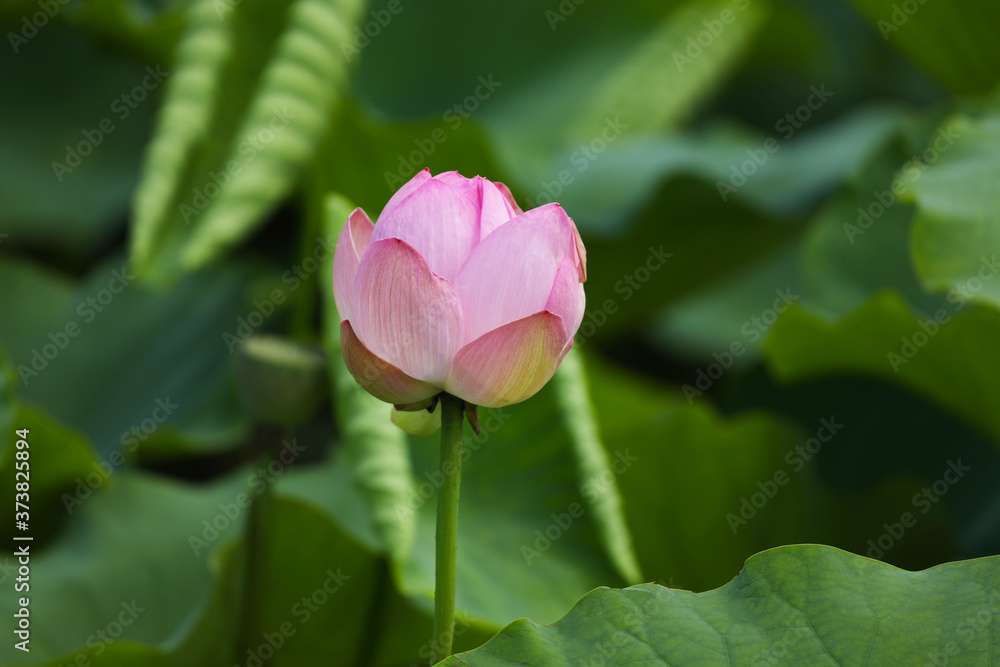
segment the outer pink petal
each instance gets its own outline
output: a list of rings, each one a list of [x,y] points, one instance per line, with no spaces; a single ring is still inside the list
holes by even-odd
[[[430,168],[425,168],[416,174],[396,191],[383,208],[379,216],[379,221],[414,191],[431,179]]]
[[[437,179],[428,179],[381,217],[378,221],[371,242],[392,238],[404,240],[419,252],[426,260],[434,273],[451,281],[479,239],[479,212],[473,201],[460,190]]]
[[[373,354],[356,335],[350,322],[345,320],[341,322],[341,349],[345,364],[352,375],[364,389],[380,400],[393,404],[408,403],[424,400],[440,392],[439,388],[411,377],[395,366]]]
[[[560,316],[565,324],[568,336],[575,335],[583,319],[586,301],[583,285],[579,280],[579,276],[574,260],[568,257],[561,260],[552,290],[545,305],[545,310]]]
[[[575,259],[575,245],[572,222],[558,204],[550,204],[530,210],[499,227],[476,247],[458,274],[455,283],[462,301],[465,324],[463,345],[500,326],[542,311],[553,288],[560,261],[567,257]]]
[[[334,253],[333,276],[334,297],[338,312],[342,320],[353,318],[353,294],[354,282],[361,259],[370,242],[374,226],[372,222],[361,208],[356,208],[349,216],[340,234]]]
[[[547,312],[540,312],[489,332],[461,349],[456,355],[451,374],[445,386],[447,391],[471,403],[488,407],[499,407],[523,401],[533,395],[551,379],[564,355],[569,339],[560,316]]]
[[[577,267],[579,274],[580,282],[586,282],[587,278],[587,256],[585,247],[583,243],[582,238],[575,224],[571,219],[575,239]]]
[[[492,182],[498,188],[509,204],[516,215],[520,215],[523,211],[516,202],[513,195],[508,187],[504,184],[500,182]]]
[[[406,242],[393,238],[376,241],[375,237],[362,259],[355,282],[352,323],[358,336],[373,353],[397,366],[408,375],[441,387],[448,375],[452,358],[459,346],[462,327],[462,310],[457,292],[451,283],[434,275],[423,257]]]

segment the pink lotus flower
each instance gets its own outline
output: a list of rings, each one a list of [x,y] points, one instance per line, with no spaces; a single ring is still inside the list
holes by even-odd
[[[477,176],[470,180],[453,171],[433,176],[425,168],[390,198],[375,226],[360,207],[351,213],[339,238],[334,257],[334,294],[341,321],[341,348],[348,370],[369,393],[398,407],[421,404],[444,390],[475,405],[498,407],[522,401],[536,393],[550,379],[570,347],[585,310],[586,252],[572,219],[555,202],[522,213],[506,186]]]

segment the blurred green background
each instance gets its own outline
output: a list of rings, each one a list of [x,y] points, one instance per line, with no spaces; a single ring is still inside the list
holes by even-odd
[[[847,0],[531,1],[453,3],[436,0],[38,0],[4,3],[0,120],[0,343],[4,373],[0,396],[0,506],[13,513],[16,429],[30,429],[31,653],[0,644],[0,663],[14,665],[222,665],[263,663],[277,665],[406,665],[428,661],[433,570],[435,438],[409,439],[388,422],[388,408],[358,390],[340,362],[328,264],[339,227],[355,203],[375,217],[396,188],[423,167],[504,181],[524,208],[558,200],[578,224],[589,254],[588,309],[573,352],[549,387],[524,404],[481,414],[488,430],[469,442],[461,509],[458,649],[474,649],[515,618],[553,623],[590,589],[649,581],[700,592],[724,585],[752,554],[779,545],[820,542],[909,569],[1000,553],[1000,264],[1000,55],[995,36],[1000,7],[986,0]],[[18,607],[12,521],[0,552],[0,614],[9,621]],[[245,338],[275,336],[259,355],[259,374],[239,360]],[[293,425],[279,431],[261,426],[261,401]],[[266,468],[258,453],[271,445],[295,461]],[[260,499],[250,530],[245,500]]]

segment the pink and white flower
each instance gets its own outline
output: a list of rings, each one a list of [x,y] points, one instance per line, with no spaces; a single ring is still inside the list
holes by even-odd
[[[498,407],[522,401],[536,393],[550,379],[570,347],[585,309],[586,253],[573,221],[558,204],[547,204],[522,213],[506,186],[477,176],[469,179],[451,171],[433,177],[425,168],[390,198],[375,225],[360,207],[351,213],[339,238],[334,257],[334,294],[341,320],[341,348],[348,369],[365,389],[381,400],[401,406],[421,404],[444,390],[475,405]]]

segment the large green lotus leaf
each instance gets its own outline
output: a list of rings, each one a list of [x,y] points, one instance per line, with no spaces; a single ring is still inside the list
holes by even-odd
[[[946,3],[938,3],[915,0],[900,2],[896,0],[854,0],[883,39],[947,87],[960,94],[988,94],[996,90],[1000,79],[1000,53],[995,47],[995,35],[993,28],[1000,20],[1000,6],[994,3],[977,0],[958,0]]]
[[[228,549],[216,549],[238,524],[223,513],[222,506],[231,503],[240,489],[232,480],[198,489],[136,473],[123,473],[114,485],[97,493],[72,518],[58,538],[45,547],[31,542],[30,609],[32,616],[30,654],[15,649],[9,640],[0,649],[0,663],[7,665],[40,664],[53,667],[72,663],[80,656],[94,665],[180,666],[194,664],[221,664],[232,658],[235,635],[232,581],[224,572],[231,571],[232,555]],[[4,595],[0,603],[3,615],[11,617],[18,605],[17,595]]]
[[[260,295],[253,290],[263,273],[241,263],[204,271],[189,278],[168,294],[134,284],[129,268],[118,258],[96,266],[75,288],[32,264],[4,259],[0,264],[4,284],[44,289],[33,298],[19,288],[0,324],[0,337],[18,377],[17,394],[49,412],[53,417],[88,436],[104,459],[115,449],[159,455],[226,447],[247,428],[230,380],[231,346],[225,336],[241,336],[239,320],[256,311],[249,302]]]
[[[443,665],[482,667],[520,665],[553,667],[592,664],[679,665],[742,665],[765,664],[829,665],[879,664],[886,665],[946,664],[964,666],[995,664],[1000,638],[992,631],[1000,604],[1000,557],[950,563],[919,572],[910,572],[829,547],[813,545],[779,547],[751,557],[737,577],[721,588],[698,594],[648,583],[623,590],[601,589],[586,595],[562,620],[546,627],[526,619],[513,623],[480,649],[444,660]]]
[[[0,221],[2,245],[40,249],[47,254],[71,258],[75,262],[89,259],[123,229],[143,145],[149,134],[160,88],[168,70],[166,63],[134,61],[86,35],[51,21],[17,49],[0,71],[0,89],[17,92],[17,102],[0,105],[0,140],[5,148],[0,153]],[[3,24],[5,39],[24,30],[20,15],[17,24]],[[41,13],[37,3],[28,11]]]
[[[340,49],[362,4],[356,0],[287,0],[271,3],[232,3],[198,0],[188,10],[186,30],[178,45],[174,68],[135,199],[132,245],[134,263],[142,277],[155,282],[170,282],[218,257],[255,230],[294,185],[304,164],[312,157],[329,124],[331,111],[345,84],[347,63]]]
[[[948,299],[946,305],[926,317],[913,313],[900,296],[891,291],[876,295],[855,311],[833,324],[798,307],[791,308],[777,321],[764,344],[763,356],[779,380],[787,382],[827,375],[858,373],[899,383],[940,404],[1000,442],[1000,414],[994,408],[1000,397],[1000,389],[995,380],[1000,370],[1000,354],[996,344],[1000,331],[1000,313],[992,308],[976,307],[961,295]]]
[[[996,255],[1000,245],[1000,191],[996,185],[1000,180],[1000,115],[995,114],[978,119],[962,116],[946,119],[940,132],[932,135],[922,156],[926,156],[925,165],[907,164],[900,177],[909,189],[908,196],[918,207],[912,231],[913,263],[927,288],[1000,306],[1000,261]]]

